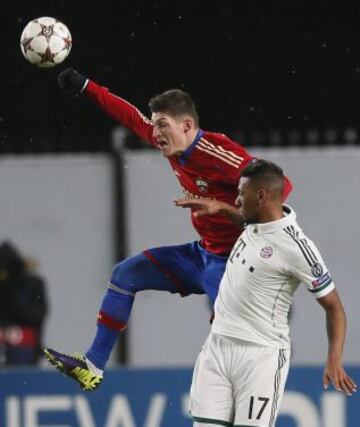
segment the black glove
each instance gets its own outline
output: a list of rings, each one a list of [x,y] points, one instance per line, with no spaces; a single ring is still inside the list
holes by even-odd
[[[88,80],[86,77],[79,73],[75,69],[69,68],[62,72],[58,76],[58,83],[60,88],[70,95],[74,95],[79,96],[82,92],[85,87],[86,87]]]

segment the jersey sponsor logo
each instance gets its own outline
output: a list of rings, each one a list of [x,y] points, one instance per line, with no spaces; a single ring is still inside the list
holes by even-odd
[[[183,192],[185,200],[186,199],[203,199],[214,200],[217,198],[211,197],[207,197],[194,194],[184,188],[183,187]]]
[[[195,182],[198,188],[201,193],[206,193],[208,191],[209,185],[205,180],[201,178],[197,178]]]
[[[326,273],[317,279],[313,281],[312,280],[312,284],[313,288],[317,288],[332,280],[330,275],[329,272],[326,272]]]
[[[264,246],[260,251],[260,255],[261,257],[266,259],[271,257],[273,254],[273,248],[270,246]]]
[[[320,277],[323,273],[323,268],[321,264],[317,262],[311,267],[311,271],[314,277]]]

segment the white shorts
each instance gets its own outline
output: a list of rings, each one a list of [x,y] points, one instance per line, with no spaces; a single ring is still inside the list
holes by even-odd
[[[222,426],[255,427],[270,427],[274,426],[280,403],[283,394],[289,367],[290,350],[265,347],[248,342],[211,333],[207,339],[197,359],[193,374],[190,396],[190,402],[189,411],[194,421],[201,424],[214,424]]]

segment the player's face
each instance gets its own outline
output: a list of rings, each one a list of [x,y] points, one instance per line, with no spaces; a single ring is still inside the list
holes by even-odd
[[[187,134],[189,127],[189,119],[181,117],[173,117],[165,113],[161,113],[157,112],[152,114],[153,132],[153,136],[159,149],[166,158],[175,155],[181,155],[186,149],[188,145]]]
[[[235,203],[239,207],[239,211],[245,222],[249,224],[259,222],[260,214],[260,209],[261,205],[259,202],[259,195],[258,191],[251,182],[249,178],[245,177],[241,177],[239,182],[238,191],[238,196]]]

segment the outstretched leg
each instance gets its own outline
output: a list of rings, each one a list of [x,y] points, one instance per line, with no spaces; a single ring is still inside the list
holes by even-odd
[[[176,282],[177,278],[170,273],[160,262],[149,253],[146,252],[120,262],[114,268],[113,273],[106,293],[103,299],[97,320],[98,329],[93,342],[85,356],[98,368],[103,370],[117,338],[118,334],[126,328],[131,312],[135,296],[137,292],[145,290],[158,290],[167,291],[173,293],[179,292]]]
[[[200,294],[204,292],[201,284],[201,273],[204,267],[203,262],[195,243],[151,249],[143,253],[127,259],[121,262],[114,267],[112,276],[107,290],[102,302],[97,321],[97,331],[92,344],[84,356],[80,354],[71,356],[48,349],[44,350],[47,359],[57,368],[80,383],[81,387],[86,390],[93,390],[100,384],[105,366],[119,333],[126,328],[131,312],[136,293],[143,290],[160,290],[175,293],[179,293],[183,296],[194,293]]]

